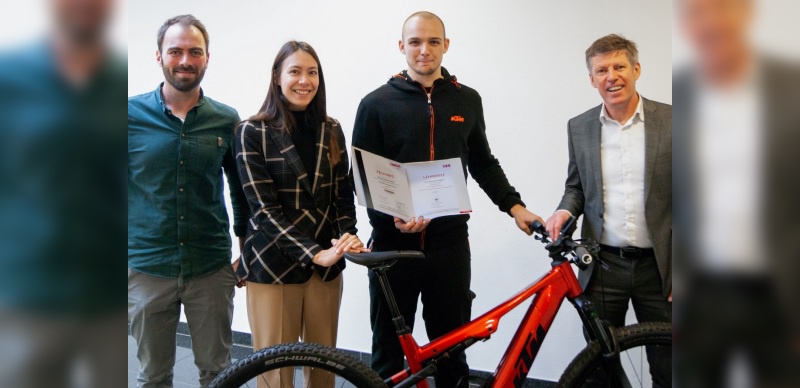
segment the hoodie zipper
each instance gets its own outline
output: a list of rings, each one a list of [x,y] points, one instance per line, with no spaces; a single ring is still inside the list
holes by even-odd
[[[434,136],[434,110],[432,106],[432,102],[431,98],[434,87],[432,84],[431,88],[429,93],[421,84],[423,91],[426,95],[429,108],[430,118],[430,127],[429,134],[430,146],[429,150],[430,156],[430,161],[433,161],[435,157]],[[421,250],[425,250],[425,244],[426,230],[423,230],[421,234],[420,243]]]
[[[430,138],[430,161],[433,161],[435,159],[434,136],[434,110],[433,110],[431,97],[434,87],[435,86],[431,86],[430,92],[426,91],[423,86],[423,90],[426,94],[429,108],[430,116],[430,132],[429,130]]]

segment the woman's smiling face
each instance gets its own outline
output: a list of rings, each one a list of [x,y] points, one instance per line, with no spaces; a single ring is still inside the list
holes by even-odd
[[[290,110],[297,111],[305,110],[315,96],[320,82],[318,64],[310,54],[302,50],[297,50],[284,60],[276,83],[280,86],[282,94],[288,104]]]

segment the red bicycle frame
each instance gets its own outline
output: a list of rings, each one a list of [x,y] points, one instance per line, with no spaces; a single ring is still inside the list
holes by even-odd
[[[423,369],[422,364],[468,340],[478,341],[488,339],[496,330],[502,317],[532,296],[536,295],[521,322],[490,382],[490,387],[500,387],[521,386],[526,377],[541,344],[565,298],[573,299],[579,296],[582,291],[568,260],[556,265],[545,275],[503,303],[477,318],[453,331],[438,338],[424,346],[419,346],[410,333],[400,334],[399,339],[410,368],[391,376],[392,383],[397,384]],[[417,383],[417,388],[428,388],[427,382],[423,379]]]

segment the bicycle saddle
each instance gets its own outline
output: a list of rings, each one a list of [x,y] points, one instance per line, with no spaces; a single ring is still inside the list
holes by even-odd
[[[345,253],[344,257],[348,260],[356,264],[372,267],[384,265],[390,265],[391,261],[399,259],[421,259],[425,258],[424,253],[419,251],[382,251],[380,252],[358,253]]]

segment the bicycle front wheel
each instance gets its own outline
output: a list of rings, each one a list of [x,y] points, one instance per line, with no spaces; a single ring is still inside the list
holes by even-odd
[[[579,353],[567,368],[558,383],[558,387],[579,387],[590,386],[611,387],[628,386],[623,382],[627,381],[631,387],[648,387],[671,386],[672,327],[670,323],[660,322],[649,322],[611,329],[620,353],[618,359],[608,360],[603,356],[600,346],[596,341],[591,341],[584,350]],[[657,359],[662,364],[655,368],[649,368],[648,359]]]
[[[373,370],[354,358],[339,350],[315,344],[294,343],[278,345],[259,350],[229,366],[212,382],[209,388],[236,388],[246,386],[256,387],[256,380],[263,386],[280,388],[291,387],[312,387],[316,388],[341,387],[355,387],[359,388],[386,387],[385,383]]]

